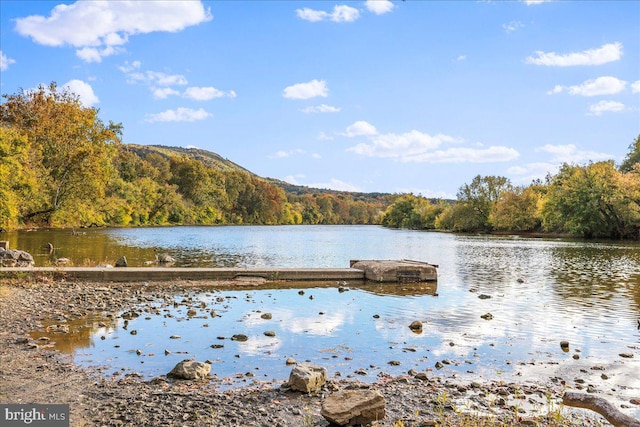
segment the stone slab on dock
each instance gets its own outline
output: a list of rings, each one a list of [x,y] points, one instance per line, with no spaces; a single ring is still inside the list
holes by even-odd
[[[437,281],[437,265],[427,263],[422,261],[404,260],[351,260],[351,268],[358,269],[364,271],[365,279],[377,282],[398,282],[402,283],[413,282]]]

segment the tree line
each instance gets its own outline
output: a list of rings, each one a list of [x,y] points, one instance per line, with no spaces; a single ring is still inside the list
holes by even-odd
[[[122,144],[122,125],[101,120],[96,109],[83,106],[77,95],[60,89],[54,83],[33,90],[5,96],[0,108],[0,228],[9,229],[32,226],[46,226],[51,227],[104,225],[115,226],[175,224],[377,224],[389,201],[386,195],[367,196],[338,192],[289,193],[272,181],[257,176],[229,161],[225,161],[214,153],[166,147],[145,147]]]
[[[412,195],[403,195],[387,208],[382,218],[382,224],[391,227],[419,229],[436,229],[463,232],[557,233],[587,238],[640,239],[640,134],[629,147],[629,151],[623,162],[618,166],[612,161],[592,162],[582,165],[564,163],[556,174],[548,174],[544,181],[538,180],[527,186],[514,186],[507,178],[499,176],[477,176],[469,183],[461,186],[454,203],[434,202]]]
[[[143,146],[122,144],[122,124],[102,122],[97,109],[83,106],[77,95],[51,85],[2,97],[6,100],[0,106],[0,229],[40,226],[54,227],[77,226],[125,226],[179,224],[375,224],[397,228],[448,230],[458,232],[562,233],[590,238],[594,237],[636,239],[640,238],[640,135],[632,144],[624,162],[617,166],[611,161],[578,165],[564,164],[557,173],[526,186],[513,186],[507,178],[498,176],[477,176],[459,189],[456,200],[436,200],[408,194],[356,193],[314,189],[263,178],[213,153],[202,150],[159,146]]]

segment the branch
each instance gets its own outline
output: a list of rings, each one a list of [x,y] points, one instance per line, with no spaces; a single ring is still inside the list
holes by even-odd
[[[592,410],[603,416],[605,419],[616,427],[640,427],[640,420],[629,416],[620,411],[606,400],[599,397],[581,393],[569,392],[565,392],[563,398],[563,404],[570,406]]]

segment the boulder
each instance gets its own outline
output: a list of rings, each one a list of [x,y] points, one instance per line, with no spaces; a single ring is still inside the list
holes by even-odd
[[[157,262],[163,264],[172,264],[176,262],[176,261],[174,258],[167,254],[162,254],[157,257]]]
[[[9,267],[33,267],[35,263],[32,255],[27,252],[19,250],[12,250],[0,248],[0,266]]]
[[[115,267],[127,267],[128,265],[127,260],[125,256],[121,256],[117,261],[116,260]]]
[[[183,360],[176,365],[166,376],[180,379],[195,380],[206,379],[209,375],[211,369],[211,365],[203,362],[199,362],[191,360]]]
[[[372,390],[344,390],[328,396],[322,404],[321,414],[328,422],[341,426],[348,426],[364,424],[369,424],[384,418],[386,405],[385,399],[379,392]]]
[[[298,364],[291,371],[288,383],[291,389],[307,393],[311,393],[317,391],[325,384],[327,372],[326,368],[320,366],[308,364]]]

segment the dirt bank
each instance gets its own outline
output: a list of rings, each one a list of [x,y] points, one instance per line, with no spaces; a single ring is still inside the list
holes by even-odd
[[[150,283],[144,286],[134,283],[89,283],[42,277],[19,279],[0,279],[0,403],[70,404],[72,426],[269,426],[328,426],[328,422],[319,415],[323,398],[332,392],[346,388],[372,388],[382,393],[386,400],[387,415],[376,426],[428,426],[432,425],[481,426],[493,425],[588,426],[609,425],[597,416],[572,410],[559,404],[563,391],[563,385],[489,383],[460,383],[423,373],[412,372],[399,378],[381,377],[374,385],[350,381],[329,381],[318,395],[306,395],[291,391],[279,384],[257,382],[242,388],[220,391],[216,382],[169,381],[162,377],[146,382],[132,374],[118,379],[102,377],[99,371],[86,370],[74,365],[69,357],[52,350],[45,342],[33,342],[28,333],[49,319],[62,324],[72,319],[99,311],[117,314],[152,294],[157,287],[174,290],[229,284],[208,282]]]

